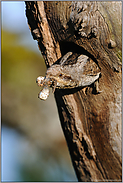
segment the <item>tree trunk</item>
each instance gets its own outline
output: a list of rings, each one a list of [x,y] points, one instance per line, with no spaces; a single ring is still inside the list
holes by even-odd
[[[122,78],[121,69],[121,50],[122,46],[121,33],[121,9],[122,5],[121,2],[93,2],[85,1],[87,2],[57,1],[49,1],[45,2],[41,1],[26,1],[26,14],[29,26],[34,39],[36,39],[45,61],[48,68],[59,59],[60,59],[67,53],[71,51],[75,53],[88,56],[88,58],[93,60],[100,70],[101,74],[100,78],[98,80],[99,90],[102,92],[94,92],[94,82],[90,85],[82,87],[76,87],[72,89],[57,88],[54,93],[60,119],[62,128],[67,142],[72,161],[78,180],[79,181],[122,181],[122,167],[121,144],[121,76]],[[79,74],[75,73],[75,79]]]

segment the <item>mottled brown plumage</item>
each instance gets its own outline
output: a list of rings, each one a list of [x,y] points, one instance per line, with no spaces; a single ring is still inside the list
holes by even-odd
[[[99,68],[95,62],[92,59],[85,55],[77,53],[71,52],[66,53],[61,59],[59,63],[55,62],[57,63],[53,64],[49,69],[48,67],[45,78],[38,82],[38,85],[43,86],[44,86],[44,89],[48,87],[52,87],[54,92],[55,90],[55,88],[64,89],[68,89],[78,87],[83,87],[88,86],[97,81],[101,73]],[[42,90],[43,93],[46,90]]]

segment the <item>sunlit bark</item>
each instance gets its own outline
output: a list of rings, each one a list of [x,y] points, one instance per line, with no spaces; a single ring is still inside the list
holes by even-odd
[[[38,40],[38,44],[46,63],[47,67],[49,67],[70,50],[81,50],[83,54],[88,55],[97,64],[101,71],[101,76],[99,79],[99,88],[102,92],[98,94],[93,93],[93,85],[87,86],[81,89],[76,88],[72,90],[60,89],[56,89],[55,94],[55,98],[62,127],[68,146],[74,168],[79,181],[121,181],[121,176],[122,172],[121,165],[122,160],[121,151],[121,62],[120,64],[121,56],[121,2],[75,2],[69,1],[65,2],[61,1],[49,1],[45,2],[41,1],[26,2],[26,14],[29,26],[34,39]]]

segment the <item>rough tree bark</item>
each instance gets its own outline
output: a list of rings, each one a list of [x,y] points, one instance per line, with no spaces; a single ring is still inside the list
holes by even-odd
[[[79,181],[122,181],[122,167],[121,144],[121,62],[121,47],[122,42],[121,37],[121,9],[122,5],[121,2],[89,2],[55,1],[54,2],[50,1],[45,2],[41,1],[26,1],[26,14],[29,26],[34,39],[36,39],[47,66],[49,67],[69,51],[75,52],[86,55],[94,61],[99,67],[101,72],[101,76],[99,79],[99,90],[103,91],[100,93],[93,92],[94,86],[93,84],[84,87],[71,89],[56,89],[54,93],[62,128],[67,142],[72,161],[78,180]]]

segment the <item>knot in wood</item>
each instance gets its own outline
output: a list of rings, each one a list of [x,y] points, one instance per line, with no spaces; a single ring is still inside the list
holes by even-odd
[[[74,29],[77,33],[79,35],[82,37],[96,37],[98,33],[98,17],[96,12],[97,8],[97,6],[96,2],[73,2],[72,5],[72,11],[70,15],[70,18],[73,25]]]

